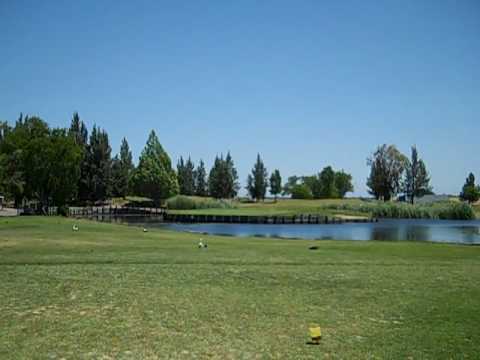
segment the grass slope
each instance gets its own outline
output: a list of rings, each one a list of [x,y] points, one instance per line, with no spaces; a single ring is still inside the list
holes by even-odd
[[[57,218],[0,219],[0,359],[43,358],[110,358],[114,359],[197,358],[231,359],[244,358],[312,359],[325,358],[475,358],[480,352],[480,247],[472,247],[425,243],[317,241],[318,251],[308,251],[309,241],[207,237],[209,248],[205,251],[197,249],[198,235],[158,230],[144,233],[138,228],[84,221],[78,222],[81,231],[72,233],[73,220]],[[320,324],[324,336],[319,347],[306,345],[309,324]]]
[[[362,203],[360,199],[332,199],[310,200],[288,199],[279,199],[275,202],[272,200],[267,200],[264,202],[233,202],[235,208],[225,208],[221,209],[215,208],[207,209],[185,210],[172,210],[173,213],[203,214],[214,215],[257,215],[262,216],[306,214],[314,214],[331,215],[339,213],[353,215],[362,215],[359,213],[344,211],[337,211],[325,208],[331,205],[342,204],[349,204],[353,205]]]

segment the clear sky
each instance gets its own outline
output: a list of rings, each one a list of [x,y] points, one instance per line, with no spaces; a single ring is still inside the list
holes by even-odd
[[[40,116],[54,126],[68,126],[74,110],[90,127],[95,123],[108,131],[114,152],[118,152],[121,139],[125,135],[137,159],[150,130],[154,129],[175,163],[180,155],[191,155],[194,162],[203,158],[209,167],[215,155],[230,150],[239,170],[242,187],[259,151],[269,170],[279,168],[283,176],[313,174],[327,165],[353,173],[357,195],[366,195],[367,157],[380,143],[394,143],[406,154],[415,143],[430,172],[436,193],[458,193],[468,173],[472,170],[480,180],[480,0],[326,1],[128,1],[40,1],[0,0],[0,119],[14,122],[20,113]]]

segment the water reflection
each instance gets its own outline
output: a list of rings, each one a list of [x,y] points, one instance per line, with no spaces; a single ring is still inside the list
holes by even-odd
[[[370,236],[368,240],[380,240],[395,239],[399,238],[399,228],[397,227],[372,227]]]
[[[444,242],[471,244],[480,244],[480,220],[468,221],[422,220],[384,220],[377,223],[362,223],[318,225],[300,224],[291,225],[287,224],[277,225],[267,224],[163,224],[159,219],[139,217],[117,218],[104,217],[101,221],[117,222],[150,227],[161,227],[181,231],[215,234],[219,235],[269,237],[327,240],[372,240],[383,241],[387,240],[402,241],[421,241]]]

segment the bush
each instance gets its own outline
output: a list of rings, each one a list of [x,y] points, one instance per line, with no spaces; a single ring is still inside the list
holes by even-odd
[[[298,184],[300,185],[295,185],[291,190],[291,195],[292,199],[313,199],[313,195],[309,187],[305,184]]]
[[[231,201],[225,200],[220,200],[208,198],[200,198],[178,195],[167,200],[167,208],[174,210],[192,210],[197,209],[220,208],[233,208],[235,207]]]
[[[57,209],[57,215],[61,216],[65,216],[65,217],[69,215],[69,207],[65,205],[61,206],[60,205]]]
[[[413,205],[406,203],[386,202],[388,203],[373,201],[360,204],[351,204],[347,203],[341,204],[331,204],[326,206],[327,209],[350,211],[364,213],[369,213],[372,217],[381,218],[425,219],[440,219],[463,220],[468,220],[475,219],[475,214],[472,207],[465,203],[460,203],[448,201],[422,205]]]

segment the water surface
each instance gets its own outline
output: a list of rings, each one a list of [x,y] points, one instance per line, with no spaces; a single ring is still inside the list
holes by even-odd
[[[268,237],[327,240],[378,240],[443,242],[469,244],[480,244],[480,220],[467,221],[433,220],[381,220],[377,223],[314,224],[240,224],[206,223],[185,224],[175,223],[163,223],[156,218],[133,217],[126,218],[104,218],[105,221],[118,222],[149,227],[158,227],[181,231],[245,237]]]

